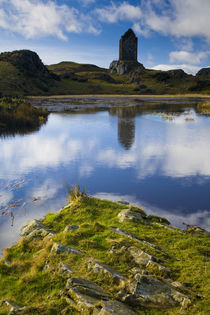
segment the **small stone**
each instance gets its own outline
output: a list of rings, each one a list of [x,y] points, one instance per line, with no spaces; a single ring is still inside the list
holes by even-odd
[[[8,260],[6,259],[3,261],[6,266],[10,266],[11,264],[12,263]]]
[[[11,308],[10,311],[9,315],[10,314],[18,314],[25,310],[25,306],[23,307],[20,306],[13,302],[9,300],[4,300],[3,302],[9,307]]]
[[[110,298],[108,294],[100,287],[94,283],[84,279],[80,278],[72,278],[67,281],[66,289],[67,288],[69,292],[69,293],[73,299],[76,303],[76,307],[80,310],[82,314],[89,314],[90,311],[92,315],[92,311],[96,310],[96,304],[100,304],[102,300],[107,300]]]
[[[49,264],[45,264],[45,266],[43,268],[44,271],[48,270],[49,268],[50,270],[50,265]]]
[[[44,225],[38,220],[32,219],[34,220],[31,220],[25,225],[21,228],[20,235],[23,236],[30,238],[41,237],[43,238],[47,236],[48,235],[54,235],[55,233],[51,231]]]
[[[15,308],[20,308],[20,306],[13,302],[9,300],[4,300],[5,304],[10,307]]]
[[[124,200],[118,200],[120,201],[116,201],[119,203],[125,205],[129,205],[129,202]]]
[[[66,232],[79,229],[80,226],[78,225],[69,225],[65,227],[64,232]]]
[[[136,315],[137,313],[135,312],[129,307],[121,302],[117,301],[113,300],[115,301],[107,301],[100,303],[102,304],[102,308],[98,315],[112,315],[110,314],[119,315]]]
[[[88,266],[89,269],[94,269],[92,270],[96,273],[102,273],[106,274],[111,278],[118,284],[124,285],[127,280],[127,279],[118,272],[112,268],[95,260],[94,260],[90,262]]]
[[[83,253],[76,249],[68,246],[56,243],[54,243],[52,247],[51,251],[55,251],[57,253],[71,253],[79,255],[84,255]]]
[[[151,261],[156,261],[156,258],[151,255],[150,255],[139,248],[135,246],[132,246],[128,248],[128,251],[133,258],[136,263],[141,265],[145,266]]]
[[[59,271],[62,273],[64,273],[68,275],[69,277],[73,272],[73,271],[68,265],[61,263],[59,266]]]
[[[143,275],[150,275],[150,271],[149,273],[147,270],[143,270],[141,271],[135,275],[134,279],[138,281],[141,277]]]
[[[145,223],[144,217],[139,212],[133,211],[130,209],[127,209],[123,210],[118,214],[119,222],[121,222],[121,223],[125,221],[130,222],[138,222]]]

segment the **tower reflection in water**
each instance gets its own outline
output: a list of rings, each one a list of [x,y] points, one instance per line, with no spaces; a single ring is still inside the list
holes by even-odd
[[[113,108],[110,110],[110,114],[119,116],[118,117],[118,139],[119,143],[123,146],[125,150],[129,150],[132,146],[135,140],[135,117],[138,111],[136,107],[130,107],[128,108]]]

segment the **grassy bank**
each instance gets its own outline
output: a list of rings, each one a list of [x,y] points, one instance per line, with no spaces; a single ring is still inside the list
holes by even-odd
[[[38,128],[44,123],[46,122],[48,114],[45,110],[41,109],[37,109],[27,103],[23,100],[19,98],[12,98],[4,97],[0,99],[0,133],[9,132],[24,132],[36,130]]]
[[[71,197],[67,206],[57,213],[50,213],[41,221],[33,221],[22,229],[22,237],[17,244],[5,250],[3,258],[0,262],[0,314],[8,314],[10,309],[24,314],[112,314],[107,311],[107,306],[118,307],[118,314],[120,309],[129,314],[193,314],[208,314],[207,300],[208,284],[207,286],[209,255],[208,233],[197,228],[190,228],[186,231],[182,231],[169,225],[166,219],[144,214],[142,209],[128,205],[106,201],[90,197],[74,188],[71,192]],[[132,294],[134,286],[138,286],[141,281],[156,281],[154,286],[148,287],[148,283],[144,284],[149,297],[145,298],[137,294]],[[164,287],[163,292],[152,292],[158,288]],[[169,302],[169,295],[168,289],[173,296]],[[107,313],[103,312],[106,308]]]

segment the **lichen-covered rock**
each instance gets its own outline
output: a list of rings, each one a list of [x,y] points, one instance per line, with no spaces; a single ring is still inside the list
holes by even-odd
[[[170,276],[171,270],[160,264],[154,261],[149,260],[146,266],[146,267],[151,273],[156,272],[160,273],[162,277],[163,276],[167,276],[168,278],[169,274]]]
[[[125,277],[118,272],[112,268],[95,260],[92,260],[88,265],[88,269],[92,269],[94,272],[95,273],[99,273],[106,274],[111,278],[112,278],[115,283],[118,284],[124,285],[127,280]]]
[[[76,302],[77,307],[83,315],[84,314],[92,314],[93,310],[97,310],[96,305],[97,304],[98,304],[103,300],[109,300],[110,296],[99,286],[94,283],[84,279],[80,278],[72,278],[67,281],[67,283],[66,287],[74,302],[72,303]],[[71,300],[70,299],[70,304],[72,304]]]
[[[54,243],[51,250],[52,252],[55,251],[57,253],[71,253],[79,255],[84,255],[83,253],[76,249],[68,246],[56,243]]]
[[[78,225],[67,225],[64,230],[64,232],[66,232],[79,229],[80,226]]]
[[[66,264],[61,263],[59,266],[59,271],[60,273],[65,275],[69,277],[73,272],[73,270]]]
[[[138,276],[138,280],[134,280],[130,282],[129,287],[130,294],[128,296],[124,297],[124,301],[126,302],[132,301],[137,304],[141,305],[147,308],[152,308],[165,309],[174,307],[179,305],[183,306],[187,306],[190,302],[189,298],[183,294],[179,292],[173,287],[165,282],[153,277],[144,275],[139,277]]]
[[[1,304],[5,303],[9,308],[10,306],[10,313],[8,314],[19,314],[26,309],[24,308],[26,307],[22,307],[13,302],[9,300],[5,300],[1,302],[3,303]]]
[[[29,238],[39,237],[43,238],[48,235],[52,235],[56,234],[54,232],[49,230],[46,226],[42,224],[39,220],[34,219],[32,220],[31,220],[22,227],[20,233],[21,236],[25,236]]]
[[[121,222],[121,223],[125,221],[135,222],[139,222],[143,223],[145,222],[144,217],[141,213],[134,211],[133,211],[130,209],[127,209],[123,210],[118,214],[119,222]]]
[[[137,313],[133,311],[133,310],[123,303],[113,300],[115,301],[108,301],[102,302],[102,308],[98,315],[112,315],[110,314],[119,315],[136,315]]]
[[[154,257],[151,255],[150,255],[139,248],[135,246],[132,246],[128,248],[128,251],[133,258],[136,263],[141,265],[145,266],[151,261],[156,261],[155,257]]]
[[[81,294],[86,294],[93,297],[98,298],[102,300],[108,300],[109,298],[109,296],[101,287],[94,283],[88,280],[81,278],[72,278],[71,280],[70,278],[67,282],[66,288],[69,289],[77,288],[77,291],[83,293]]]
[[[142,244],[147,246],[153,249],[155,249],[164,255],[164,256],[168,257],[170,256],[166,253],[156,245],[144,240],[145,239],[141,239],[130,233],[119,228],[111,228],[111,232],[112,231],[116,233],[127,237]]]

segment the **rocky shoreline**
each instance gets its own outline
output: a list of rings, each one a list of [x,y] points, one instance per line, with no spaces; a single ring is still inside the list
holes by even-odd
[[[207,253],[209,233],[197,227],[190,227],[184,231],[174,227],[164,218],[148,215],[140,208],[118,202],[104,201],[81,193],[75,197],[70,199],[68,205],[56,213],[50,213],[42,220],[31,220],[21,230],[21,238],[18,243],[5,251],[4,256],[0,262],[0,314],[98,314],[102,315],[115,314],[167,314],[194,314],[206,309],[206,298],[205,274],[209,260]]]
[[[63,96],[35,97],[28,97],[27,100],[30,104],[37,108],[42,108],[51,112],[77,112],[91,110],[105,110],[110,109],[116,106],[121,107],[121,106],[126,108],[129,107],[138,106],[147,108],[159,106],[169,105],[181,105],[179,106],[195,105],[199,102],[209,101],[209,97],[205,96],[196,96],[192,97],[188,96],[184,97],[185,96],[142,96],[136,95],[130,96],[126,95],[116,96],[105,95],[101,96],[97,95],[88,95],[84,96],[78,95],[71,95],[67,96]]]

